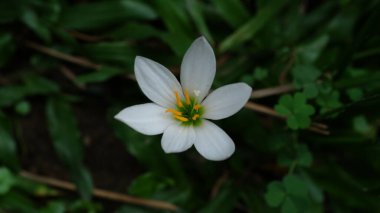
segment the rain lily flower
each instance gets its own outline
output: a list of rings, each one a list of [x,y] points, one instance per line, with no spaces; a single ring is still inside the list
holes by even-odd
[[[135,130],[146,135],[155,135],[163,133],[161,143],[163,150],[167,153],[175,153],[182,152],[190,148],[193,144],[198,152],[207,159],[216,161],[226,159],[232,155],[235,150],[235,146],[233,140],[220,128],[209,120],[219,120],[230,116],[238,112],[245,104],[248,100],[252,91],[251,87],[244,83],[236,83],[224,86],[217,89],[208,94],[215,76],[216,68],[216,61],[214,53],[211,47],[204,37],[200,37],[194,41],[186,53],[181,65],[180,84],[176,78],[167,68],[156,62],[138,55],[135,60],[135,74],[138,84],[142,91],[153,103],[146,103],[125,108],[114,117],[125,123]]]

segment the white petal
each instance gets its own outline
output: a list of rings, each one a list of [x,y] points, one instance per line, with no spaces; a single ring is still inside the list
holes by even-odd
[[[209,160],[219,161],[224,160],[231,156],[235,150],[235,146],[232,140],[223,130],[213,123],[207,120],[203,120],[201,125],[194,128],[196,136],[195,147],[202,156]]]
[[[203,117],[208,119],[212,119],[216,120],[225,118],[230,116],[238,112],[246,103],[251,95],[252,89],[251,87],[244,83],[234,83],[236,84],[231,84],[221,87],[214,91],[208,96],[206,98],[201,104],[204,108],[204,112]]]
[[[124,109],[115,116],[115,118],[123,122],[128,125],[135,130],[143,134],[148,135],[155,135],[163,133],[166,128],[170,125],[174,123],[175,121],[170,114],[165,112],[166,109],[156,104],[152,103],[147,103],[145,104],[135,105]]]
[[[182,88],[175,76],[166,68],[158,63],[146,58],[139,56],[137,56],[135,60],[135,73],[137,81],[142,91],[149,99],[158,104],[164,107],[170,108],[175,106],[175,91],[178,91],[182,99],[183,96]]]
[[[170,126],[164,131],[164,133],[161,142],[162,147],[165,152],[168,153],[175,153],[182,152],[190,148],[193,144],[195,140],[195,134],[192,126],[185,126],[178,124],[174,124]]]
[[[209,91],[215,76],[216,66],[216,61],[215,56],[213,50],[207,41],[204,37],[200,37],[194,41],[190,47],[187,51],[183,59],[181,66],[181,75],[180,75],[182,87],[188,90],[193,97],[195,92],[199,91],[198,102],[202,101]]]

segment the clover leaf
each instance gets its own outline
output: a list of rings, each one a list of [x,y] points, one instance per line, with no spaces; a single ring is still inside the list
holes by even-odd
[[[0,195],[6,194],[11,188],[13,185],[15,180],[13,175],[7,168],[3,167],[1,168],[0,169]]]
[[[282,203],[286,196],[286,191],[284,187],[281,182],[276,181],[272,181],[267,187],[267,191],[265,195],[265,199],[269,206],[273,207],[277,207],[278,206]]]
[[[312,98],[317,96],[318,94],[318,90],[317,79],[320,77],[321,73],[317,68],[312,65],[301,64],[303,65],[298,65],[293,68],[292,72],[294,80],[294,85],[295,83],[296,88],[303,88],[303,91],[307,98]]]
[[[288,127],[295,130],[297,129],[306,128],[310,125],[311,121],[310,116],[315,113],[314,107],[306,103],[306,96],[302,93],[297,93],[293,96],[289,95],[284,95],[280,98],[279,102],[275,107],[275,111],[284,116],[287,118],[287,123]]]
[[[260,67],[257,67],[254,72],[253,77],[255,80],[259,81],[263,80],[268,77],[268,70]]]
[[[363,92],[363,90],[359,88],[349,88],[351,89],[347,89],[346,92],[351,101],[358,101],[362,99],[364,95]]]
[[[342,104],[340,101],[340,93],[336,90],[334,90],[331,86],[327,85],[320,89],[320,92],[317,98],[316,99],[317,104],[321,106],[321,111],[320,111],[322,114],[326,112],[337,108],[343,105]]]
[[[311,189],[309,185],[313,183],[302,177],[298,175],[290,174],[285,176],[281,182],[277,181],[274,181],[268,184],[266,193],[264,197],[268,205],[272,207],[281,207],[281,212],[285,213],[296,212],[304,212],[305,207],[310,204],[310,197]]]

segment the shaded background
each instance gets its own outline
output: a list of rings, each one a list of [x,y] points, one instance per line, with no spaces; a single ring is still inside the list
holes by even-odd
[[[380,3],[376,0],[361,1],[347,0],[332,1],[220,0],[203,1],[197,0],[102,0],[95,1],[77,0],[0,0],[0,212],[43,212],[48,213],[71,212],[169,212],[174,208],[181,212],[380,212],[380,148],[378,135],[380,98],[379,69],[380,37]],[[235,82],[246,82],[254,88],[252,98],[245,108],[232,117],[217,122],[235,141],[237,149],[231,158],[220,163],[204,160],[193,148],[181,154],[164,154],[160,146],[160,136],[144,136],[112,118],[123,107],[149,101],[138,88],[133,76],[133,65],[136,54],[148,57],[166,66],[178,76],[180,63],[187,48],[199,35],[204,35],[214,48],[217,59],[217,75],[212,88]],[[125,203],[91,194],[95,188],[164,202],[153,208],[147,206],[147,201]],[[60,182],[52,185],[51,180],[72,182],[79,188],[74,192],[69,190]]]

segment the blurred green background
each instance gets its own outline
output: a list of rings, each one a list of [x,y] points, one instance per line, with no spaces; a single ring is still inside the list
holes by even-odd
[[[380,104],[380,0],[336,0],[328,1],[287,0],[158,0],[154,1],[142,0],[0,0],[0,212],[52,213],[71,212],[172,212],[175,207],[177,212],[265,212],[312,212],[380,212],[380,148],[378,135]],[[224,162],[213,162],[203,159],[194,149],[178,154],[165,154],[160,146],[160,136],[144,136],[112,118],[123,107],[148,102],[133,79],[133,65],[136,54],[148,57],[164,65],[178,75],[180,63],[187,48],[199,35],[204,35],[214,48],[217,59],[217,74],[213,88],[230,83],[244,81],[255,89],[248,106],[235,115],[217,123],[232,137],[237,148],[233,156]],[[94,189],[103,189],[108,191],[162,202],[151,208],[144,199],[140,204],[134,201],[125,203],[99,195]],[[67,190],[67,185],[56,180],[70,182],[77,186],[77,190]]]

